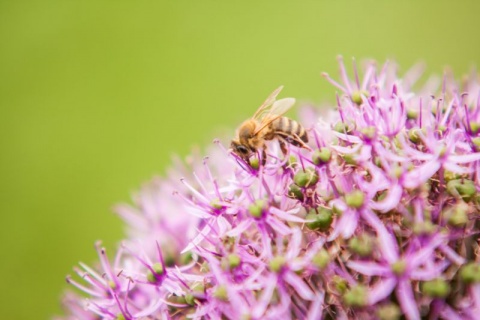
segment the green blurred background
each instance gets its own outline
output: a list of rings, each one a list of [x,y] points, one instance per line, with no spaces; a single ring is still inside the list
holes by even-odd
[[[0,1],[0,166],[1,188],[0,192],[1,228],[0,298],[2,319],[45,319],[60,312],[59,299],[66,285],[64,277],[79,260],[95,262],[94,241],[100,238],[112,250],[123,234],[123,225],[111,210],[112,204],[129,200],[131,193],[154,175],[164,173],[173,154],[186,155],[193,146],[207,146],[224,128],[232,135],[238,122],[249,116],[270,92],[280,84],[286,85],[283,95],[317,102],[333,100],[335,91],[319,74],[324,70],[338,77],[335,55],[342,54],[349,62],[351,57],[397,60],[403,71],[417,61],[426,61],[429,71],[440,73],[449,64],[459,76],[480,62],[479,19],[480,2],[450,1],[241,1],[17,1]]]

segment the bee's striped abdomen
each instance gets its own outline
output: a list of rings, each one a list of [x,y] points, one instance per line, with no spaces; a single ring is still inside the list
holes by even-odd
[[[291,144],[295,146],[302,146],[308,142],[308,136],[306,130],[297,121],[290,119],[286,117],[281,117],[272,123],[272,128],[275,134],[282,136],[284,140]]]

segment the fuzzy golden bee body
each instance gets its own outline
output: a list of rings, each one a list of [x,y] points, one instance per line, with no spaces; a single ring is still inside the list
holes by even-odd
[[[284,154],[288,153],[286,143],[299,147],[310,149],[306,144],[308,141],[308,136],[306,130],[296,121],[283,116],[295,103],[295,99],[291,98],[287,98],[276,100],[277,96],[283,87],[278,87],[258,109],[255,113],[253,117],[243,122],[237,130],[237,137],[231,141],[231,145],[232,151],[248,163],[250,156],[261,149],[262,153],[262,163],[264,164],[266,160],[266,148],[265,141],[270,140],[277,139]]]

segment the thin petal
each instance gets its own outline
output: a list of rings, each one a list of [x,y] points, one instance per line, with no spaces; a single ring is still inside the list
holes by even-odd
[[[392,234],[388,232],[383,223],[378,217],[378,216],[371,211],[366,209],[361,212],[362,218],[366,220],[368,224],[374,228],[377,233],[379,239],[378,244],[382,253],[384,259],[391,263],[392,263],[398,260],[398,248]]]
[[[286,221],[289,221],[303,223],[305,222],[305,219],[300,218],[291,213],[288,213],[281,210],[277,208],[273,207],[270,208],[270,213],[271,213],[280,218]]]
[[[372,305],[389,296],[394,289],[398,281],[394,278],[386,278],[379,281],[381,282],[369,290],[368,297],[369,304]]]
[[[243,221],[239,224],[233,229],[227,232],[226,235],[230,237],[235,237],[247,230],[249,228],[253,221],[252,219],[248,219]]]
[[[373,262],[361,261],[349,261],[347,264],[348,267],[362,274],[369,276],[385,276],[389,274],[390,272],[390,268],[386,266]]]
[[[284,223],[272,217],[267,217],[266,221],[273,229],[279,233],[284,236],[288,234],[292,233],[292,229],[290,228]]]
[[[306,320],[321,320],[322,318],[322,310],[323,310],[322,306],[324,299],[324,292],[321,292],[317,294],[317,296],[313,299],[315,300],[311,303],[307,316]]]
[[[468,163],[480,160],[480,153],[470,153],[472,154],[456,155],[450,155],[448,158],[448,160],[456,163]]]
[[[292,272],[286,272],[284,275],[284,280],[291,285],[300,296],[304,299],[308,300],[312,300],[316,297],[315,296],[311,289],[307,286],[303,280]]]
[[[433,259],[434,257],[432,255],[433,251],[440,245],[441,245],[443,241],[443,237],[437,236],[436,236],[426,245],[409,257],[408,261],[411,268],[416,268],[427,260],[429,259]]]
[[[380,202],[373,202],[370,204],[371,208],[377,210],[381,212],[387,212],[391,210],[397,206],[401,198],[403,193],[403,189],[397,184],[393,185],[395,186],[390,187],[390,188],[385,199]]]
[[[426,182],[429,179],[438,171],[440,167],[440,162],[435,159],[433,161],[426,162],[415,169],[405,174],[403,181],[403,185],[407,188],[415,188]]]
[[[420,316],[418,308],[415,301],[413,291],[410,282],[407,280],[401,280],[398,284],[396,291],[396,295],[400,303],[400,307],[408,320],[420,320]]]

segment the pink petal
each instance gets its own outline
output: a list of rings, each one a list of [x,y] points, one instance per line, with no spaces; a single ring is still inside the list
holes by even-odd
[[[406,173],[403,178],[403,185],[407,188],[414,188],[418,187],[429,179],[439,170],[440,166],[440,162],[436,159],[430,161],[423,164],[415,169],[411,171]]]
[[[386,278],[381,280],[380,279],[380,283],[375,285],[374,287],[369,289],[368,296],[368,300],[370,305],[376,304],[376,303],[390,295],[391,293],[394,289],[398,281],[394,278]]]
[[[396,295],[400,303],[400,307],[408,320],[420,320],[420,316],[417,304],[416,304],[414,296],[410,282],[407,280],[401,280],[398,284],[396,291]]]
[[[324,299],[324,292],[321,292],[317,294],[317,296],[313,299],[315,300],[311,303],[307,316],[306,320],[321,320],[322,318],[322,310],[323,310],[322,306]]]
[[[304,299],[309,300],[313,300],[315,297],[314,293],[311,290],[305,283],[302,279],[292,272],[286,272],[284,275],[284,280],[291,285],[300,296]]]
[[[403,193],[403,189],[397,184],[396,184],[390,188],[388,192],[386,197],[380,202],[373,202],[370,204],[371,208],[377,210],[381,212],[387,212],[391,210],[396,207],[401,199]]]
[[[287,235],[291,233],[292,233],[292,229],[284,223],[270,216],[266,218],[266,222],[276,231],[283,236]]]
[[[385,276],[389,274],[390,272],[390,268],[386,266],[373,262],[361,261],[349,261],[347,264],[348,267],[362,274],[369,276]]]
[[[371,211],[366,209],[361,212],[363,220],[364,218],[368,224],[374,228],[377,233],[379,239],[378,244],[382,253],[384,259],[391,263],[392,263],[398,260],[398,248],[396,242],[393,237],[391,233],[388,232],[383,223],[378,217],[378,216]]]
[[[472,154],[456,155],[450,155],[448,158],[448,160],[456,163],[468,163],[480,160],[480,153],[470,153]]]
[[[277,208],[273,207],[272,206],[269,210],[269,212],[282,219],[286,221],[289,221],[303,223],[305,222],[305,219],[300,218],[291,213],[288,213],[281,210]]]
[[[231,237],[235,237],[244,232],[248,229],[253,222],[253,220],[251,219],[246,219],[248,220],[244,220],[234,228],[226,233],[226,235]]]

